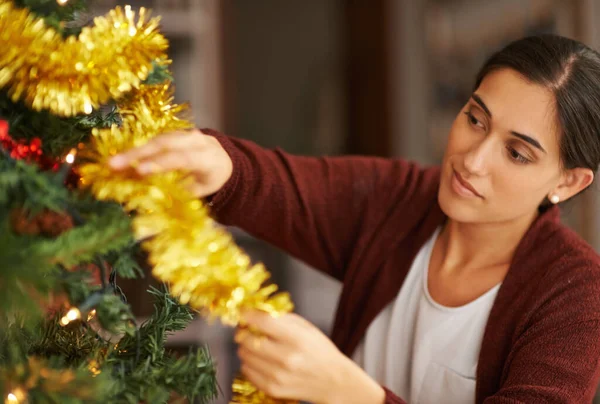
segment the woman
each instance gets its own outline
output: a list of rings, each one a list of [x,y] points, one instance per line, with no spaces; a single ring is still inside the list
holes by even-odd
[[[260,313],[248,313],[245,319],[269,337],[260,341],[242,331],[236,335],[244,375],[272,396],[322,403],[429,403],[590,402],[600,377],[600,260],[595,251],[559,222],[558,205],[585,190],[592,182],[600,160],[600,56],[583,44],[558,36],[538,36],[518,40],[492,56],[477,76],[474,92],[454,121],[441,167],[424,169],[402,160],[355,157],[319,158],[291,156],[279,150],[273,151],[211,131],[168,134],[110,161],[116,171],[134,165],[141,175],[176,169],[190,170],[195,176],[195,194],[210,199],[215,215],[224,224],[235,225],[283,249],[344,283],[332,336],[335,346],[313,326],[294,314],[275,319]]]

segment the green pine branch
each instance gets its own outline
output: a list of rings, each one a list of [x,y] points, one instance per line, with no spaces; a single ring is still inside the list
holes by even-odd
[[[86,366],[93,360],[100,362],[105,353],[111,348],[111,344],[101,338],[95,330],[88,326],[82,326],[80,322],[65,327],[60,325],[59,321],[64,313],[58,312],[37,323],[37,327],[30,329],[20,329],[21,350],[29,355],[47,358],[61,357],[65,366],[75,367]],[[13,344],[16,338],[11,338]]]
[[[123,370],[117,377],[117,383],[115,383],[112,397],[115,403],[127,403],[136,404],[141,399],[147,402],[156,403],[163,403],[172,398],[185,398],[190,401],[203,404],[211,402],[217,395],[215,371],[213,362],[206,349],[201,348],[183,357],[166,356],[159,362],[154,362],[148,357],[129,374]],[[119,370],[119,365],[114,367]]]
[[[190,308],[179,304],[168,292],[166,288],[161,289],[152,288],[148,291],[155,297],[155,312],[139,329],[137,335],[125,335],[119,342],[107,361],[116,369],[123,369],[119,373],[114,395],[116,402],[137,403],[140,397],[149,402],[161,403],[172,397],[172,392],[179,396],[192,400],[196,399],[203,404],[216,397],[216,376],[213,362],[206,349],[201,348],[182,357],[178,358],[168,353],[165,347],[167,336],[173,332],[183,330],[193,320],[193,314]]]
[[[41,173],[37,167],[20,160],[14,160],[0,154],[0,207],[4,212],[15,207],[21,207],[29,211],[34,214],[44,209],[59,211],[63,210],[69,199],[69,195],[68,191],[62,184],[62,180],[58,173]]]
[[[168,65],[169,64],[163,63],[152,62],[152,69],[149,75],[144,82],[144,84],[151,85],[155,85],[168,82],[172,82],[173,78]]]
[[[169,294],[167,289],[160,290],[152,287],[148,292],[154,296],[155,302],[153,315],[142,324],[139,330],[139,337],[142,342],[142,346],[144,350],[141,354],[145,357],[150,356],[153,360],[157,360],[164,354],[164,346],[167,338],[171,333],[185,329],[194,318],[192,311],[188,306],[181,305]],[[133,356],[137,345],[136,336],[126,336],[118,343],[123,351],[122,355],[129,356]]]
[[[36,137],[42,139],[42,149],[45,155],[51,157],[64,157],[72,147],[76,147],[79,143],[87,141],[93,128],[107,128],[114,124],[120,124],[120,118],[115,108],[110,106],[95,111],[89,115],[84,115],[68,118],[59,117],[51,114],[47,111],[33,111],[21,102],[14,103],[4,90],[0,94],[0,117],[8,122],[11,136],[15,139],[31,140]]]
[[[75,21],[80,14],[87,9],[88,0],[68,0],[63,4],[59,4],[57,0],[15,0],[15,6],[23,8],[27,8],[33,13],[39,17],[43,18],[46,24],[52,27],[65,36],[72,35],[77,35],[80,31],[82,24],[68,24]]]
[[[110,374],[96,375],[89,371],[90,362],[85,355],[91,358],[102,356],[101,343],[90,331],[78,329],[57,328],[57,321],[43,321],[34,329],[25,328],[19,325],[19,321],[13,321],[7,326],[0,329],[0,394],[3,398],[12,391],[8,389],[22,389],[27,385],[26,394],[27,402],[44,403],[67,403],[76,404],[94,402],[109,402],[107,393],[115,383]]]
[[[133,242],[119,251],[111,251],[104,257],[112,269],[119,276],[127,279],[140,278],[144,277],[144,272],[140,264],[141,260],[145,260],[145,255],[141,249],[140,244],[136,242]]]
[[[120,249],[131,244],[132,236],[129,218],[118,205],[105,205],[104,211],[98,212],[88,218],[85,224],[64,233],[52,240],[41,240],[35,247],[35,252],[46,256],[51,263],[61,265],[68,268],[78,264],[92,261],[95,256],[107,254],[111,251]]]
[[[18,379],[23,380],[32,373],[27,371],[30,358],[46,358],[45,364],[48,368],[57,369],[64,373],[73,372],[77,375],[75,381],[87,392],[84,400],[81,395],[81,390],[74,391],[69,384],[51,392],[43,383],[31,389],[28,397],[36,402],[67,402],[76,404],[83,402],[137,403],[141,400],[154,403],[163,403],[172,398],[185,398],[190,401],[208,403],[217,395],[215,366],[206,348],[200,348],[178,358],[165,350],[164,345],[168,333],[185,328],[193,316],[190,309],[180,305],[164,290],[154,289],[150,291],[156,298],[156,313],[141,326],[137,337],[131,333],[125,335],[117,342],[101,338],[92,325],[76,322],[65,327],[59,325],[58,319],[65,313],[59,313],[38,323],[34,329],[23,327],[20,321],[11,321],[8,327],[0,328],[0,386],[14,380],[15,369],[22,369]],[[116,299],[104,299],[96,308],[99,314],[104,303],[109,311],[111,306],[121,304]],[[114,322],[132,321],[119,316]]]
[[[96,257],[108,254],[124,257],[119,263],[119,271],[135,275],[137,266],[127,257],[134,244],[130,226],[130,219],[118,204],[92,200],[89,196],[70,192],[63,186],[60,173],[41,172],[33,165],[0,156],[0,246],[0,310],[17,310],[23,314],[28,313],[33,320],[40,315],[41,302],[33,297],[48,295],[51,291],[68,290],[72,298],[86,296],[91,293],[78,278],[69,285],[64,282],[71,278],[63,276],[61,268],[73,269],[77,265],[89,263]],[[83,223],[53,239],[40,235],[18,235],[12,228],[10,213],[16,208],[23,208],[32,214],[48,209],[58,211],[73,210]],[[61,289],[56,285],[61,280]],[[79,296],[73,295],[77,289]]]
[[[23,314],[25,318],[36,317],[41,314],[41,307],[40,302],[35,300],[35,296],[46,296],[55,288],[56,278],[50,275],[53,266],[49,262],[39,255],[28,255],[33,238],[28,236],[18,237],[13,234],[5,215],[4,220],[0,220],[0,260],[0,312],[17,312]]]

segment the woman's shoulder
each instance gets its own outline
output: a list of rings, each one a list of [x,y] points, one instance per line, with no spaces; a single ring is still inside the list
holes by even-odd
[[[590,272],[590,274],[600,278],[600,256],[591,245],[572,229],[559,221],[550,221],[544,227],[544,231],[547,232],[547,236],[540,248],[548,256],[549,268],[558,271],[566,271]]]
[[[539,215],[523,238],[515,254],[515,261],[525,263],[529,266],[541,267],[546,274],[554,270],[581,269],[588,269],[594,272],[600,271],[600,256],[584,239],[560,220],[560,211],[558,207],[554,206]]]
[[[574,317],[600,320],[600,256],[585,240],[574,231],[557,220],[549,220],[539,227],[535,243],[528,253],[529,257],[522,263],[531,268],[535,274],[529,281],[532,288],[532,298],[538,308],[552,308],[564,312],[571,312]]]

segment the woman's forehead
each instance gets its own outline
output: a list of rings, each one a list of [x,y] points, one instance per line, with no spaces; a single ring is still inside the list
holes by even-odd
[[[527,134],[534,137],[551,149],[551,143],[555,145],[559,130],[555,104],[555,98],[550,90],[540,85],[532,83],[517,72],[510,69],[500,69],[491,72],[483,79],[479,87],[475,92],[485,104],[492,115],[492,121],[495,128],[507,131],[514,131]]]

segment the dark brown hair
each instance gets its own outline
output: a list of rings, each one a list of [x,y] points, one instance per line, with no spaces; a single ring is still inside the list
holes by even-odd
[[[533,83],[543,86],[551,91],[555,95],[557,119],[560,125],[560,157],[563,168],[567,169],[579,167],[588,168],[596,172],[600,163],[600,54],[578,41],[555,35],[538,35],[524,38],[511,43],[490,57],[478,73],[475,85],[476,90],[486,75],[492,71],[502,68],[511,68]]]

